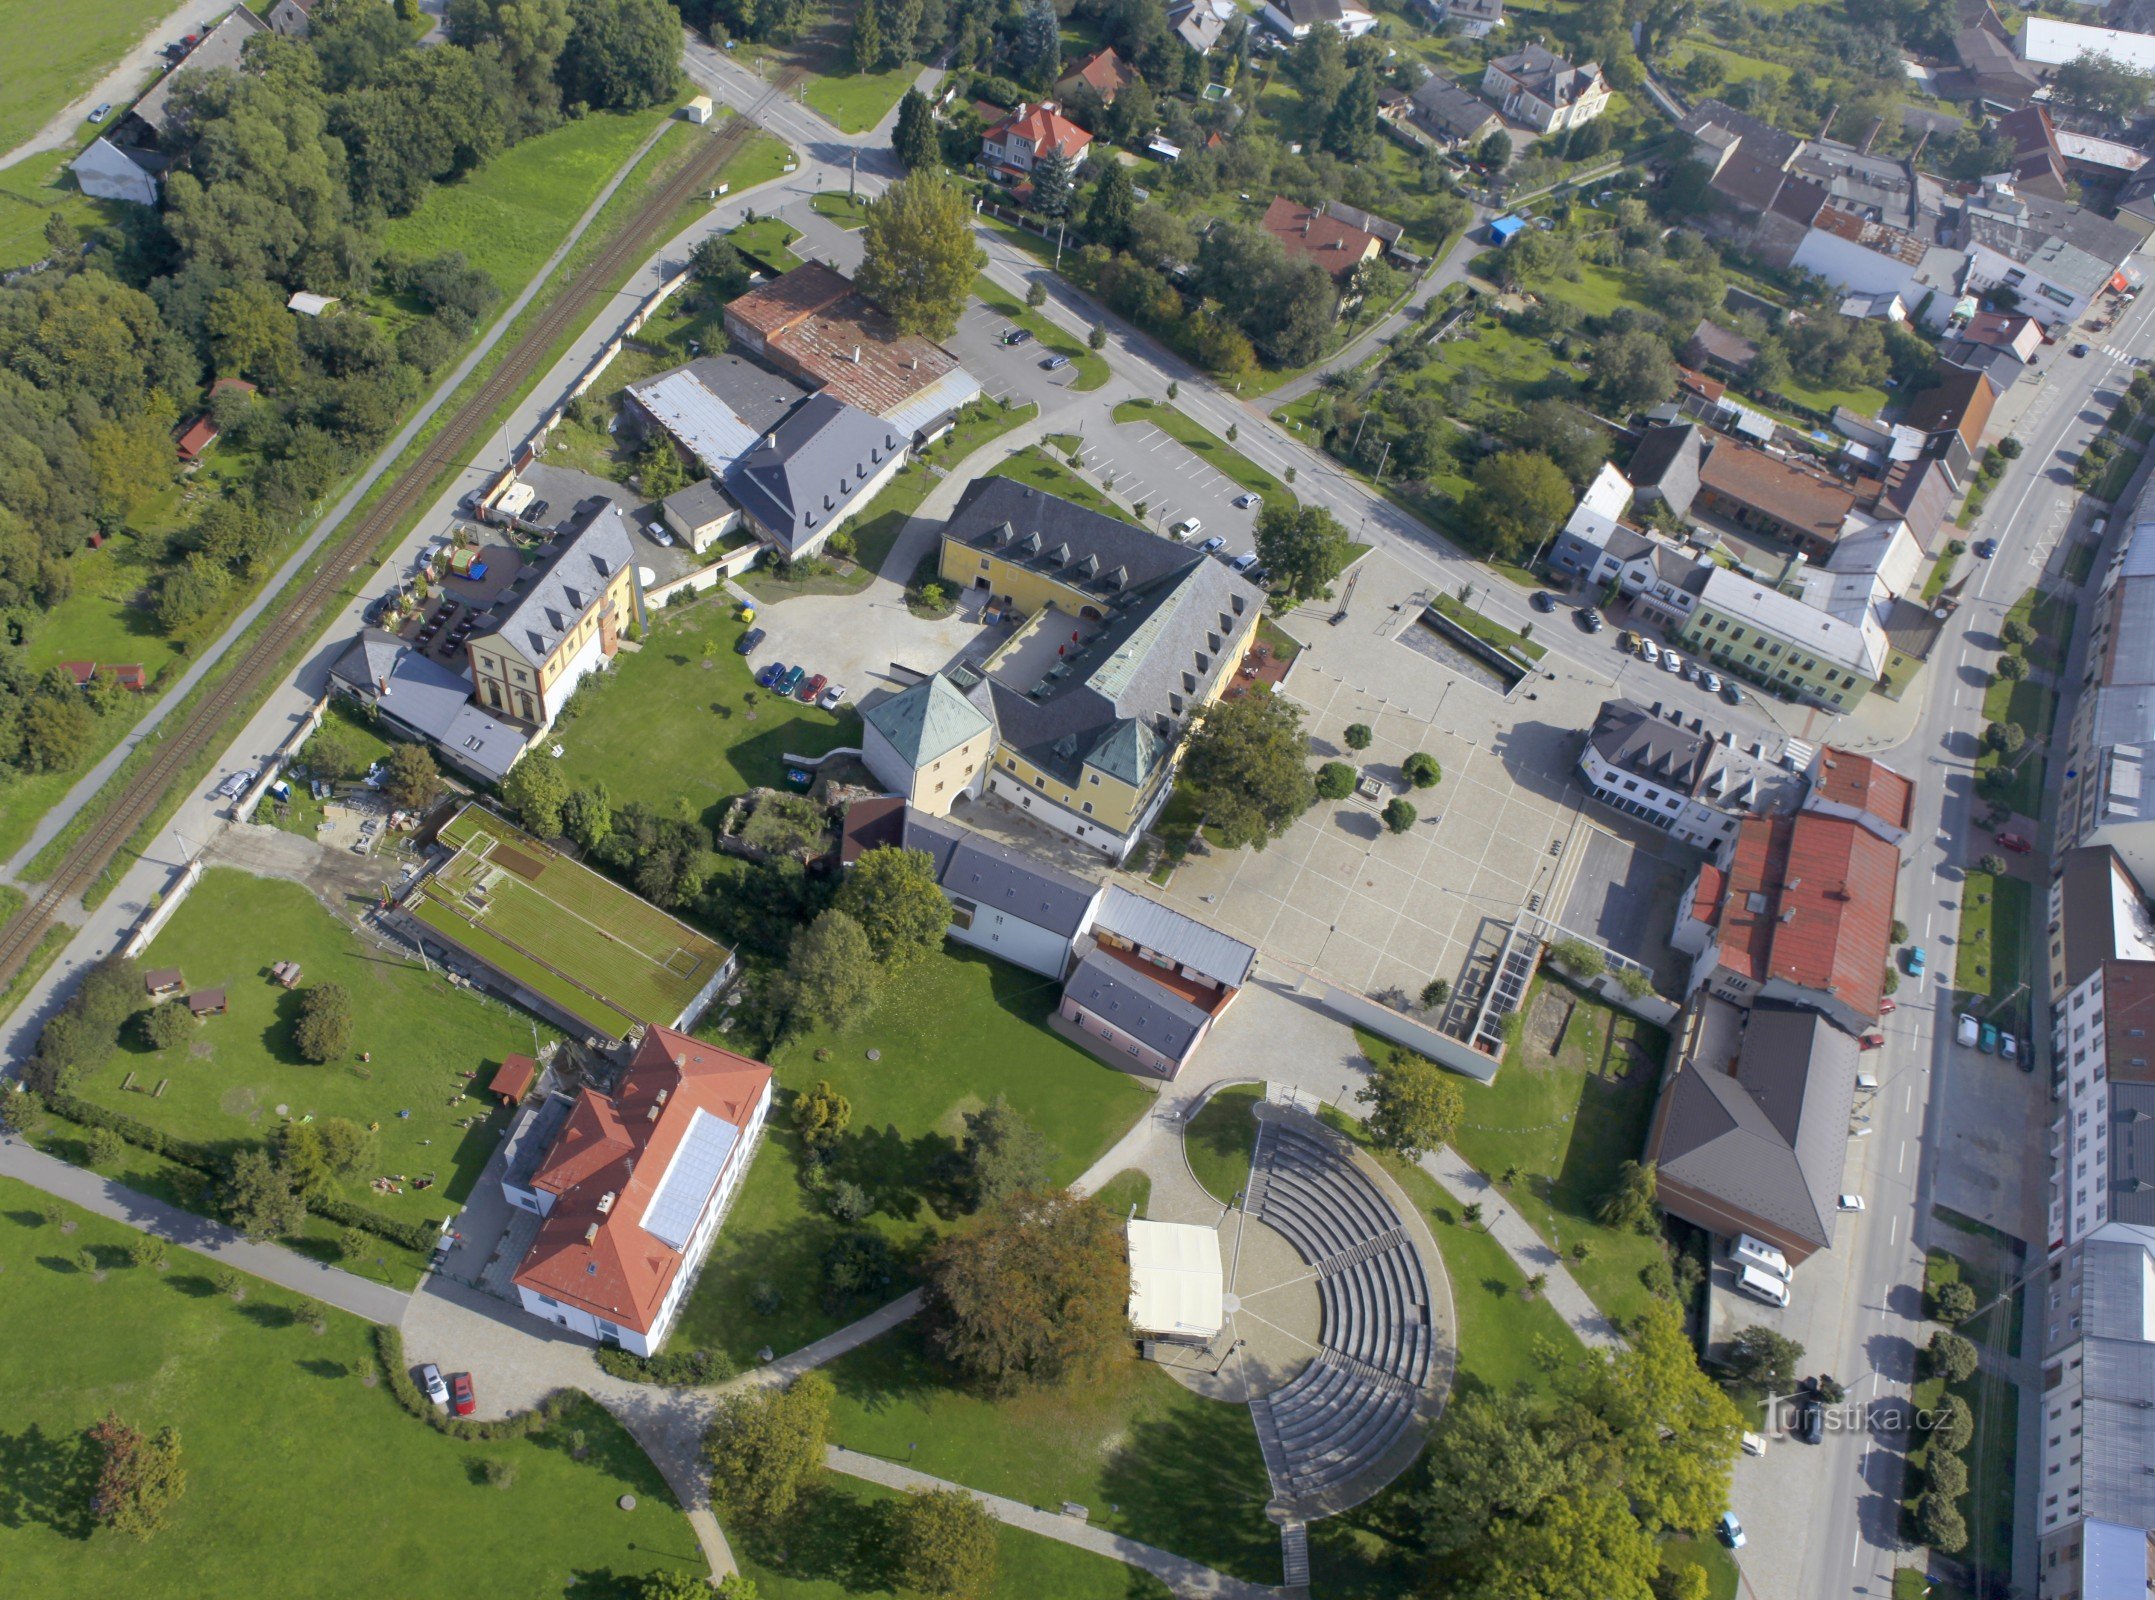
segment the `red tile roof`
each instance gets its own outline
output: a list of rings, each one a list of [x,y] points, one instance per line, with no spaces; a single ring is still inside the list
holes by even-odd
[[[1717,403],[1725,396],[1726,386],[1718,380],[1710,378],[1692,369],[1679,364],[1676,369],[1679,387],[1710,403]]]
[[[839,400],[881,417],[958,369],[956,357],[922,336],[900,332],[855,288],[850,278],[813,260],[733,300],[725,310],[729,326],[736,322],[761,338],[770,361]]]
[[[1844,519],[1855,505],[1855,495],[1835,481],[1803,470],[1770,453],[1726,440],[1713,447],[1700,472],[1701,487],[1801,531],[1809,537],[1830,545],[1838,540]]]
[[[1904,776],[1872,758],[1831,747],[1824,748],[1816,791],[1822,799],[1868,812],[1893,828],[1905,830],[1910,822],[1914,785]]]
[[[1059,149],[1065,157],[1075,160],[1092,142],[1092,135],[1060,113],[1052,102],[1036,104],[1026,104],[984,132],[983,139],[1008,144],[1013,136],[1032,147],[1036,160],[1044,158],[1050,151]]]
[[[199,458],[219,437],[221,430],[214,420],[203,415],[187,426],[178,436],[177,449],[183,459],[193,461]]]
[[[533,1187],[557,1197],[513,1280],[518,1284],[625,1328],[649,1333],[683,1262],[681,1254],[641,1224],[698,1110],[747,1130],[772,1081],[768,1066],[659,1026],[648,1031],[611,1098],[585,1088],[533,1178]]]
[[[538,1064],[531,1056],[510,1053],[506,1057],[488,1085],[491,1091],[501,1096],[513,1105],[522,1101],[535,1083],[538,1073]]]
[[[1313,261],[1337,281],[1347,277],[1382,244],[1376,235],[1323,212],[1282,197],[1275,197],[1261,220],[1262,227],[1282,244],[1289,256]]]
[[[1729,871],[1720,927],[1722,965],[1756,982],[1778,981],[1831,996],[1868,1018],[1878,1017],[1882,980],[1888,962],[1899,852],[1856,821],[1803,811],[1792,817],[1753,817],[1743,823]]]
[[[1074,82],[1082,82],[1096,91],[1104,104],[1112,104],[1119,92],[1136,79],[1137,75],[1110,47],[1100,50],[1059,81],[1058,90]]]

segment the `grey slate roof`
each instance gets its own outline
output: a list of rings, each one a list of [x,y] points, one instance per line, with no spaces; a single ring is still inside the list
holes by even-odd
[[[2111,1222],[2145,1228],[2155,1223],[2155,1084],[2121,1077],[2119,1063],[2111,1062],[2112,1075],[2109,1181]]]
[[[603,596],[606,588],[634,559],[632,536],[617,504],[608,501],[595,507],[583,525],[498,625],[480,638],[511,651],[535,667],[543,664],[591,607]]]
[[[716,484],[708,479],[701,479],[666,497],[664,504],[666,511],[678,517],[690,527],[699,527],[721,519],[734,510],[731,502]]]
[[[926,851],[936,866],[939,882],[947,894],[1010,915],[1071,940],[1078,937],[1101,887],[956,824],[908,809],[904,829],[904,847]]]
[[[1409,95],[1413,117],[1428,126],[1431,131],[1455,142],[1471,141],[1493,124],[1501,128],[1501,117],[1487,103],[1465,88],[1440,75],[1425,79]]]
[[[934,760],[991,727],[987,717],[942,675],[937,674],[871,706],[863,716],[910,766],[918,767]]]
[[[806,398],[809,390],[772,370],[734,353],[703,357],[628,386],[627,392],[637,404],[702,461],[707,471],[723,472]]]
[[[1257,952],[1252,947],[1190,917],[1112,883],[1108,886],[1095,925],[1172,958],[1182,965],[1229,987],[1240,988],[1247,980]]]
[[[1829,1244],[1845,1160],[1858,1056],[1857,1041],[1811,1011],[1758,1006],[1750,1012],[1734,1074],[1697,1061],[1679,1069],[1665,1089],[1670,1101],[1657,1124],[1658,1141],[1649,1151],[1665,1181],[1711,1197],[1728,1208],[1818,1245]]]
[[[267,24],[244,6],[236,6],[176,65],[136,102],[130,114],[160,135],[166,131],[171,121],[170,97],[175,87],[216,68],[237,68],[248,38],[267,30]]]
[[[983,477],[968,485],[943,530],[945,536],[1029,570],[1055,576],[1058,581],[1106,601],[1208,560],[1194,549],[1009,478]],[[1072,559],[1058,563],[1050,554],[1067,545]]]
[[[1665,498],[1679,515],[1687,514],[1699,488],[1699,475],[1706,451],[1704,431],[1693,423],[1648,426],[1625,472],[1635,491],[1652,491]]]
[[[2147,1302],[2148,1251],[2138,1240],[2097,1238],[2084,1244],[2081,1310],[2085,1335],[2083,1385],[2081,1517],[2139,1531],[2155,1526],[2155,1478],[2146,1470],[2155,1454],[2155,1330],[2150,1326]],[[2145,1534],[2133,1533],[2141,1564],[2135,1584],[2145,1583]],[[2108,1593],[2138,1592],[2127,1583]]]
[[[1085,955],[1065,985],[1065,997],[1171,1061],[1181,1062],[1209,1020],[1205,1013],[1187,1001],[1147,979],[1123,963],[1094,949]]]
[[[792,553],[822,535],[859,495],[868,480],[906,446],[890,423],[824,394],[816,394],[795,409],[725,473],[728,492],[757,523]]]
[[[331,666],[331,678],[374,703],[383,715],[416,736],[433,741],[463,767],[491,781],[504,777],[528,747],[530,733],[495,718],[470,700],[471,680],[409,648],[393,635],[370,627],[361,632]]]
[[[1613,767],[1666,789],[1690,793],[1702,777],[1712,745],[1705,735],[1651,714],[1646,708],[1627,699],[1614,699],[1603,703],[1587,738],[1597,754]]]

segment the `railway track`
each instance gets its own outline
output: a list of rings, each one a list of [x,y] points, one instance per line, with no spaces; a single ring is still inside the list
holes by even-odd
[[[293,599],[241,656],[66,854],[48,883],[0,932],[0,983],[12,977],[69,904],[85,892],[191,768],[223,736],[228,721],[275,681],[279,666],[295,645],[310,635],[357,568],[373,561],[404,521],[422,507],[441,474],[464,463],[498,411],[532,378],[560,338],[590,318],[617,278],[658,246],[660,230],[681,206],[712,186],[719,172],[759,130],[755,116],[806,76],[794,68],[780,75],[750,110],[729,119],[541,309],[532,324],[467,400],[456,408],[418,457],[325,553]]]

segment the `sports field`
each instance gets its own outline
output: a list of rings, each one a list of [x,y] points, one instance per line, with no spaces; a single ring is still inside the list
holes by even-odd
[[[428,927],[611,1037],[623,1037],[637,1021],[671,1025],[731,958],[724,947],[476,805],[468,805],[441,831],[440,842],[456,854],[424,880],[407,908]]]

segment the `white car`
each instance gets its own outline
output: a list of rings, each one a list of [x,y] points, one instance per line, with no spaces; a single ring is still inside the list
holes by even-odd
[[[1251,551],[1235,557],[1230,564],[1234,571],[1246,573],[1255,566],[1259,558],[1257,552]]]
[[[1722,688],[1722,680],[1714,672],[1708,671],[1703,673],[1700,679],[1701,684],[1708,692],[1718,694]]]
[[[214,798],[238,799],[256,779],[256,772],[252,769],[242,769],[229,774],[213,791]]]
[[[1660,664],[1664,670],[1674,674],[1682,674],[1685,666],[1684,656],[1674,650],[1665,650],[1662,655]]]
[[[1253,492],[1246,492],[1235,499],[1233,503],[1237,509],[1250,509],[1261,505],[1261,497]]]
[[[833,684],[825,689],[816,702],[819,707],[827,711],[834,711],[847,697],[847,688],[841,684]]]
[[[1838,1195],[1837,1208],[1840,1212],[1860,1213],[1865,1210],[1865,1199],[1859,1194],[1845,1193]]]
[[[444,1411],[450,1408],[450,1395],[448,1387],[438,1366],[430,1362],[422,1365],[419,1372],[421,1386],[429,1400]]]
[[[1661,658],[1662,652],[1653,640],[1641,637],[1639,644],[1639,654],[1644,661],[1650,665],[1658,663]]]
[[[647,523],[647,531],[654,540],[663,547],[671,547],[674,542],[673,536],[663,523],[658,520]]]
[[[1187,539],[1200,531],[1202,526],[1200,519],[1194,517],[1181,520],[1170,527],[1170,535],[1178,540]]]

